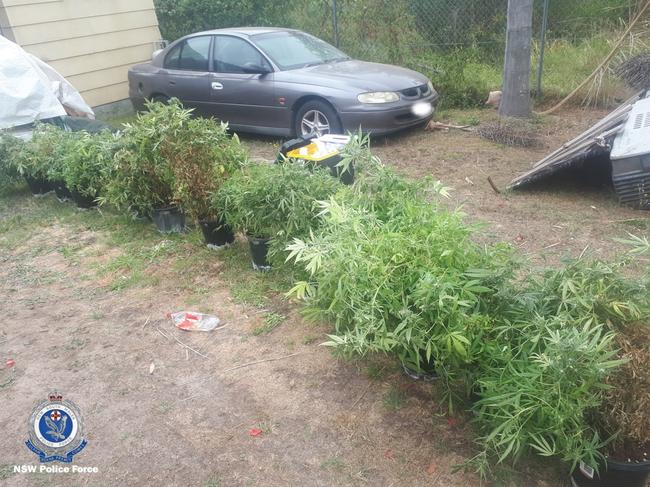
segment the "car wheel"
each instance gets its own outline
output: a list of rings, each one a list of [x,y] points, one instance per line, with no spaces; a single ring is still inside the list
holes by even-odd
[[[325,102],[315,100],[308,102],[301,106],[296,115],[295,127],[294,128],[297,137],[320,136],[328,134],[342,134],[342,127],[338,115],[334,109]]]
[[[154,102],[158,103],[167,104],[169,101],[169,97],[168,97],[164,95],[156,95],[151,98],[151,100]]]

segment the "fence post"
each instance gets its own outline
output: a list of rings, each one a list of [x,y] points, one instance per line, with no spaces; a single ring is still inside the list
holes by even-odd
[[[338,21],[337,6],[337,0],[333,0],[332,5],[333,28],[334,37],[335,45],[338,49],[339,45]]]
[[[549,9],[550,0],[544,0],[542,26],[540,36],[540,52],[538,62],[536,91],[535,94],[538,99],[542,96],[542,83],[543,69],[545,50],[545,45],[546,33],[548,25],[548,21]]]
[[[533,0],[508,0],[507,28],[503,84],[503,94],[499,109],[500,116],[507,117],[529,118],[531,114],[530,80],[531,76],[531,48],[532,42]]]

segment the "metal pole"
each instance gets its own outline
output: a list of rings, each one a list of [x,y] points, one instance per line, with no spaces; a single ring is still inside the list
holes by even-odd
[[[339,45],[338,21],[337,8],[337,0],[333,0],[332,7],[333,25],[333,29],[335,45],[338,49]]]
[[[537,77],[536,96],[538,98],[540,98],[542,94],[542,82],[545,48],[546,30],[547,32],[549,10],[550,0],[544,0],[543,13],[542,25],[540,37],[540,51],[538,63]]]

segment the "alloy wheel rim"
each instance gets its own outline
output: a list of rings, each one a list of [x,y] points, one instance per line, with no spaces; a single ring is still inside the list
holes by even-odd
[[[330,126],[329,121],[325,115],[320,110],[309,110],[303,115],[301,122],[301,134],[303,137],[308,136],[315,135],[319,137],[330,133]]]

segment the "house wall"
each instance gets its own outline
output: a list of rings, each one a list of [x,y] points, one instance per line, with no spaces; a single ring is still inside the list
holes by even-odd
[[[59,71],[84,97],[88,104],[94,107],[128,98],[127,70],[134,64],[149,61],[157,43],[161,37],[152,0],[0,0],[0,32]]]

